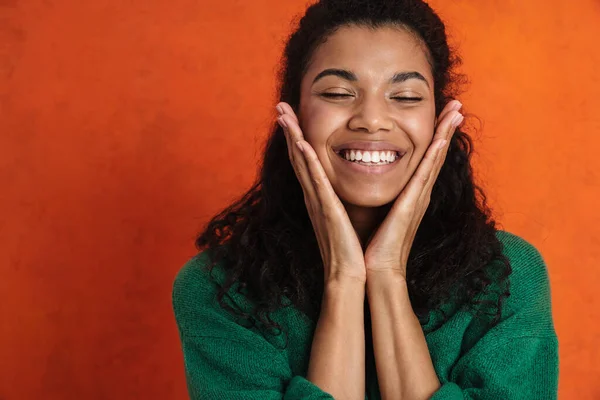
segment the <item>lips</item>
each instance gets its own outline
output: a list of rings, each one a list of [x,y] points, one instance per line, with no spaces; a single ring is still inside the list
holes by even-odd
[[[346,159],[337,152],[335,158],[340,160],[334,162],[341,167],[340,172],[343,173],[353,173],[365,176],[374,177],[378,176],[383,177],[395,170],[400,164],[403,157],[400,157],[390,163],[380,164],[369,164],[358,162],[354,162]]]
[[[343,151],[338,152],[340,153],[336,153],[338,157],[342,159],[343,161],[351,163],[356,163],[355,161],[349,160],[344,157]],[[401,157],[403,156],[396,155],[396,159],[394,161],[386,163],[387,164],[380,164],[383,165],[387,165],[394,164],[403,158]],[[364,165],[375,166],[379,164],[374,163],[359,163],[359,165]]]
[[[393,151],[398,152],[400,157],[405,154],[406,150],[394,144],[388,142],[380,141],[352,141],[337,145],[332,147],[334,151],[338,154],[344,150],[351,150],[374,151]]]

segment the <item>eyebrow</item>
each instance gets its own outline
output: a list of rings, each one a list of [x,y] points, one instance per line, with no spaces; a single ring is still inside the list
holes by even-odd
[[[322,71],[317,75],[313,81],[313,85],[319,80],[329,75],[336,76],[349,81],[354,82],[358,80],[357,76],[352,72],[347,70],[341,69],[330,68]],[[389,80],[389,84],[400,83],[412,79],[417,79],[423,81],[429,88],[429,84],[423,75],[416,71],[407,71],[403,72],[398,72]]]

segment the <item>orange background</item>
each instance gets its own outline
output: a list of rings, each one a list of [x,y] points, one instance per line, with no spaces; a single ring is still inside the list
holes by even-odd
[[[252,184],[264,137],[274,116],[275,69],[292,18],[306,8],[306,0],[138,1],[0,0],[0,255],[0,398],[4,400],[37,399],[185,399],[186,395],[182,356],[170,301],[171,284],[177,269],[195,253],[192,240],[210,216]],[[600,83],[599,74],[600,3],[596,0],[560,1],[537,0],[480,2],[435,0],[431,5],[441,13],[464,59],[463,71],[470,75],[471,85],[461,98],[467,110],[484,121],[474,161],[502,227],[527,239],[540,250],[549,267],[561,360],[560,399],[600,399],[600,301],[599,297],[600,221],[596,207],[599,190]]]

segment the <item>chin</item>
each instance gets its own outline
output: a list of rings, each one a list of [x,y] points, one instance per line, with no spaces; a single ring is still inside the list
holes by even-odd
[[[399,191],[395,191],[393,192],[388,190],[382,191],[373,190],[367,191],[349,191],[341,190],[336,192],[341,201],[346,205],[351,205],[356,207],[373,208],[385,206],[393,202],[399,196]]]

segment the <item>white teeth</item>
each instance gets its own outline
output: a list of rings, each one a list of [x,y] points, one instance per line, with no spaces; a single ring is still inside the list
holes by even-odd
[[[344,158],[349,161],[360,161],[368,163],[372,163],[377,164],[394,162],[396,160],[397,156],[395,151],[371,151],[349,150],[344,150],[339,154]]]

